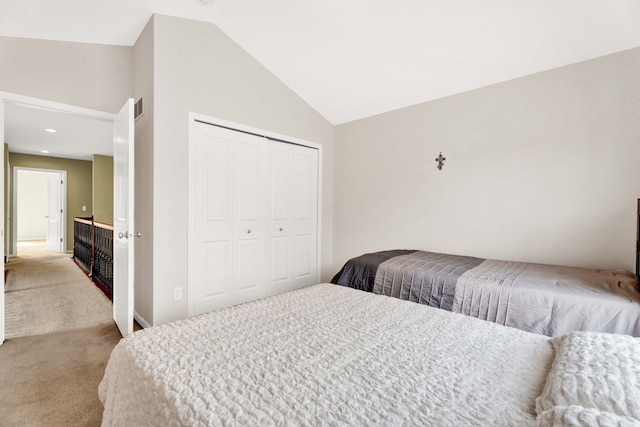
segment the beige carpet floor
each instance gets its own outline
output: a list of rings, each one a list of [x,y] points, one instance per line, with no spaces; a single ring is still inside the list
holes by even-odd
[[[46,251],[46,247],[41,245],[19,247],[18,256],[10,259],[6,266],[8,272],[5,288],[5,337],[9,338],[43,334],[112,323],[112,303],[75,264],[69,254],[59,254]]]
[[[101,426],[103,407],[98,398],[97,389],[112,350],[121,337],[115,326],[104,325],[96,327],[64,332],[10,339],[0,346],[0,426]]]
[[[97,397],[97,388],[112,350],[119,340],[120,335],[112,319],[112,307],[110,302],[71,260],[69,255],[48,253],[42,246],[31,246],[18,249],[18,256],[7,263],[8,274],[5,289],[5,302],[7,339],[0,347],[0,426],[100,426],[103,408]]]

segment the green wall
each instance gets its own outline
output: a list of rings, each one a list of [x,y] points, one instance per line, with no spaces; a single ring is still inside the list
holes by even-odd
[[[91,216],[92,210],[92,162],[88,161],[68,159],[13,153],[9,153],[9,162],[11,170],[11,179],[13,183],[13,172],[14,168],[19,167],[45,169],[67,171],[67,205],[66,209],[67,223],[66,250],[70,252],[73,248],[73,217]],[[14,230],[10,229],[6,236],[9,240],[9,249],[7,253],[13,254],[15,253],[12,242]],[[10,208],[9,212],[13,213],[13,190],[11,187],[9,202]],[[86,206],[87,210],[83,212],[81,206]],[[11,222],[11,229],[13,225]]]
[[[113,225],[114,206],[113,177],[113,156],[93,155],[93,212],[94,220],[103,223]]]

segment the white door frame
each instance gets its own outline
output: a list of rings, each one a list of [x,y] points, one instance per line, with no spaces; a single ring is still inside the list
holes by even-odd
[[[12,186],[12,203],[13,207],[12,212],[12,221],[11,228],[13,231],[12,236],[13,250],[11,254],[7,254],[8,257],[17,256],[17,207],[18,203],[17,196],[18,174],[19,171],[28,171],[46,173],[52,173],[59,174],[63,180],[62,199],[63,211],[61,216],[62,232],[62,247],[66,250],[67,241],[66,237],[67,229],[67,171],[63,170],[45,169],[25,167],[17,166],[13,167]]]
[[[6,226],[4,216],[4,184],[8,171],[4,171],[4,135],[5,103],[11,103],[29,107],[63,112],[89,118],[110,122],[114,122],[115,114],[42,99],[13,93],[0,91],[0,142],[2,143],[0,151],[0,195],[2,200],[3,208],[0,212],[0,238],[4,240]],[[5,305],[4,292],[0,292],[0,345],[4,342],[5,336]],[[4,260],[5,250],[5,245],[0,245],[0,259]],[[2,288],[4,288],[4,274],[0,274],[1,279]]]

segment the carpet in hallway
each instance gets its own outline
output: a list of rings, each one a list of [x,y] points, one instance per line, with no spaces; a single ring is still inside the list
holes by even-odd
[[[28,247],[20,250],[18,257],[10,259],[6,266],[8,273],[5,289],[5,337],[9,338],[29,336],[109,324],[113,323],[112,306],[110,301],[76,265],[68,255],[47,252],[38,247]]]

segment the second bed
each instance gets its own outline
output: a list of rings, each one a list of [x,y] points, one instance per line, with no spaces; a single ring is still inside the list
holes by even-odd
[[[596,331],[640,336],[640,293],[637,279],[632,273],[610,270],[601,270],[485,259],[412,250],[392,250],[366,254],[349,260],[333,279],[332,283],[415,302],[463,314],[528,331],[550,336],[556,336],[575,331]]]

